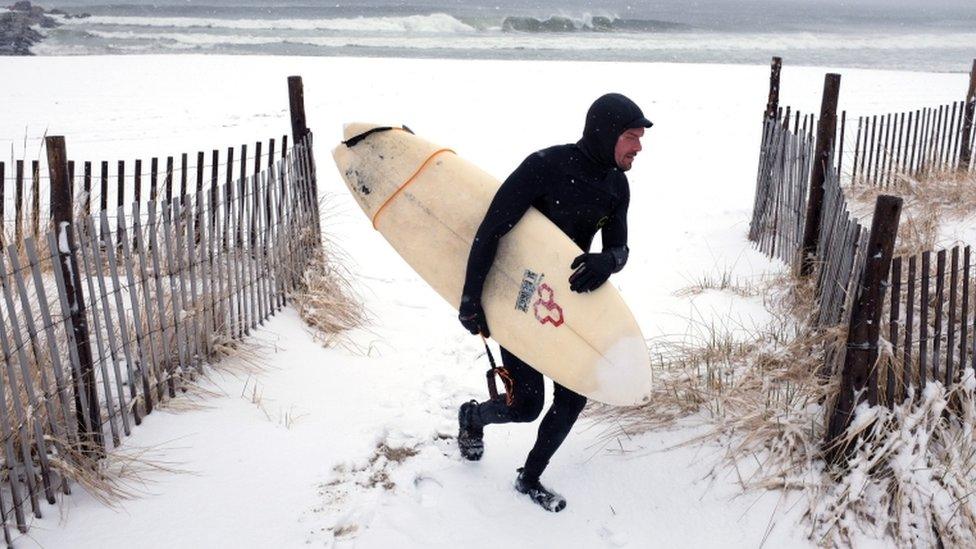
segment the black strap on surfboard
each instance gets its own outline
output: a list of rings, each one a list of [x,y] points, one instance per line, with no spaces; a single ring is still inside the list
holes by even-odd
[[[497,386],[495,380],[495,373],[498,368],[496,362],[485,337],[482,334],[482,338],[487,356],[491,367],[486,373],[487,384],[490,397],[493,400],[497,399],[498,395]]]
[[[399,127],[387,126],[373,128],[355,136],[343,142],[347,147],[351,148],[369,136],[376,133],[394,130],[399,130],[406,131],[411,134],[415,133],[405,125]]]

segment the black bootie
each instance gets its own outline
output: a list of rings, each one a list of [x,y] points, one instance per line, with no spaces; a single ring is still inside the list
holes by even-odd
[[[457,441],[459,450],[462,456],[466,459],[472,461],[480,460],[484,452],[483,433],[483,427],[475,419],[478,403],[474,399],[461,405],[458,412],[459,430]]]
[[[515,487],[518,492],[528,495],[532,500],[546,510],[552,512],[558,512],[562,510],[566,507],[566,501],[564,497],[546,488],[542,485],[537,477],[527,477],[522,467],[518,471],[518,476],[515,483]]]

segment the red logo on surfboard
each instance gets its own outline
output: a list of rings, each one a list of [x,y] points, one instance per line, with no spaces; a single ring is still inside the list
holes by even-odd
[[[562,325],[564,321],[563,311],[561,307],[553,301],[554,293],[549,284],[541,284],[537,291],[539,298],[533,305],[534,313],[537,320],[542,324],[551,324],[555,327]]]

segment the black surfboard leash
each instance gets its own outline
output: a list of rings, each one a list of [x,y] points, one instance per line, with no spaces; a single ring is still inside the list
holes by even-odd
[[[504,366],[500,367],[497,364],[488,344],[487,340],[483,334],[480,335],[482,339],[491,368],[486,373],[486,379],[491,400],[497,399],[499,395],[495,379],[496,374],[501,379],[506,390],[505,397],[507,406],[512,406],[514,395],[513,389],[514,381],[511,377],[508,371]]]
[[[400,127],[389,126],[385,126],[373,128],[342,142],[345,145],[349,148],[353,147],[369,136],[376,133],[394,130],[400,130],[405,131],[411,134],[415,134],[410,128],[405,125],[401,125]]]

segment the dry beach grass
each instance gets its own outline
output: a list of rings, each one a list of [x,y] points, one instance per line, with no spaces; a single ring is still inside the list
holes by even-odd
[[[649,343],[656,381],[650,405],[633,408],[590,407],[589,415],[606,427],[605,440],[681,425],[704,425],[704,433],[682,443],[719,448],[721,457],[711,472],[716,477],[732,472],[743,490],[772,490],[795,494],[804,505],[809,539],[823,546],[851,546],[864,536],[906,547],[976,545],[976,442],[976,381],[970,368],[960,384],[947,388],[931,381],[924,392],[910,391],[907,400],[894,406],[861,407],[844,440],[852,449],[847,460],[830,466],[823,456],[826,419],[839,385],[838,367],[830,376],[819,375],[844,354],[847,326],[811,329],[815,304],[813,283],[788,274],[757,281],[734,280],[728,272],[704,275],[677,294],[693,296],[708,291],[726,292],[738,299],[761,299],[769,315],[768,322],[753,327],[690,319],[686,335]],[[908,217],[918,220],[903,224],[901,251],[911,253],[932,247],[940,220],[947,214],[963,217],[976,210],[976,181],[964,177],[937,182],[933,191],[922,184],[904,185]],[[875,367],[883,380],[889,368],[903,368],[882,335],[881,354]],[[875,190],[858,192],[858,204],[865,204],[879,193]],[[955,413],[943,413],[950,405]]]
[[[870,220],[875,200],[880,194],[891,194],[902,197],[904,202],[894,255],[909,255],[953,244],[939,241],[939,230],[947,221],[972,219],[976,212],[976,174],[950,171],[934,173],[919,179],[903,174],[896,175],[891,186],[886,189],[868,186],[860,186],[847,189],[854,215],[861,219]]]

